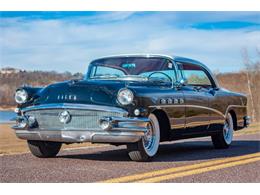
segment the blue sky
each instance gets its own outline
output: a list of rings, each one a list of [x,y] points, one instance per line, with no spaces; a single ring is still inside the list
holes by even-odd
[[[249,52],[251,59],[257,59],[256,49],[260,49],[260,12],[0,12],[0,63],[1,67],[11,66],[17,68],[31,70],[54,70],[60,72],[68,71],[75,72],[85,72],[90,61],[101,56],[107,55],[129,53],[158,53],[162,54],[183,56],[193,58],[203,62],[215,71],[225,72],[238,71],[243,68],[243,61],[241,55],[242,49],[246,48]]]

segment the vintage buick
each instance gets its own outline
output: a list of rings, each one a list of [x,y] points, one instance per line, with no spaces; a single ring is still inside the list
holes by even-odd
[[[249,126],[250,119],[247,115],[247,96],[220,88],[215,78],[209,69],[201,63],[191,59],[180,57],[173,57],[162,55],[119,55],[96,59],[90,63],[84,79],[80,80],[73,80],[52,84],[43,88],[29,87],[24,86],[16,90],[15,99],[18,104],[16,111],[17,113],[16,124],[13,128],[19,138],[27,140],[30,151],[37,157],[55,157],[63,144],[87,142],[98,143],[107,143],[115,145],[126,144],[130,159],[137,161],[147,161],[156,155],[160,142],[206,136],[211,136],[212,141],[215,148],[228,148],[232,141],[234,131]]]

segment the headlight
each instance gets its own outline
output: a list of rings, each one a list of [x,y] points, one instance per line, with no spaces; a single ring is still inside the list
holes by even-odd
[[[26,90],[22,89],[20,89],[16,91],[15,96],[15,100],[18,104],[22,104],[26,102],[28,99],[28,92],[27,94]]]
[[[132,103],[134,98],[133,92],[131,90],[127,89],[122,89],[120,90],[119,91],[117,97],[118,102],[123,105],[128,105]]]

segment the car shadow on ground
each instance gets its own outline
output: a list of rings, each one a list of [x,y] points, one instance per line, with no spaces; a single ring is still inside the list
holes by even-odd
[[[156,156],[152,161],[155,162],[173,162],[188,161],[205,160],[209,160],[218,158],[222,158],[240,156],[260,152],[260,141],[252,140],[250,141],[234,141],[231,146],[227,149],[214,149],[211,141],[190,141],[179,143],[165,143],[161,144],[158,152]],[[102,151],[102,148],[96,152],[85,154],[68,154],[70,155],[62,154],[57,157],[59,158],[66,158],[87,160],[106,161],[130,161],[130,160],[127,154],[127,150],[123,146],[118,148],[109,148],[109,150]]]

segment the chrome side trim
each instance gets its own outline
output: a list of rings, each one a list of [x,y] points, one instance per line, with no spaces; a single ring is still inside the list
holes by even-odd
[[[237,108],[247,108],[247,106],[239,105],[229,105],[226,110],[225,115],[226,116],[230,108],[234,107]]]
[[[219,114],[220,115],[224,118],[226,118],[226,116],[230,108],[234,107],[243,108],[244,108],[248,106],[236,105],[229,105],[226,109],[225,114],[224,114],[220,111],[213,108],[203,106],[195,105],[156,105],[152,106],[148,106],[151,108],[156,108],[158,109],[172,107],[188,107],[199,108],[209,110]]]
[[[157,105],[153,106],[150,106],[148,107],[160,109],[161,108],[176,107],[188,107],[199,108],[213,111],[213,112],[217,113],[225,118],[225,115],[221,112],[215,109],[208,107],[201,106],[195,105]]]
[[[106,111],[123,113],[124,116],[127,116],[128,114],[129,113],[125,110],[121,108],[115,107],[105,106],[86,104],[81,104],[63,103],[59,103],[57,104],[45,104],[33,106],[28,107],[21,109],[21,112],[26,112],[36,110],[56,109],[72,109],[87,110],[102,111]]]

